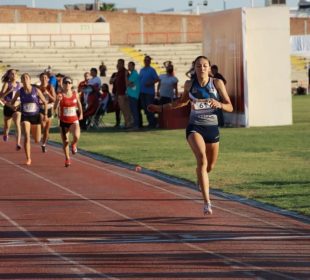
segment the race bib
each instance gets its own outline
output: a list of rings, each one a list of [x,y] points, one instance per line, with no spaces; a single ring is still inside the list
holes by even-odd
[[[23,104],[23,112],[30,113],[35,113],[37,110],[37,104],[35,103],[27,103]]]
[[[193,102],[193,106],[194,110],[203,110],[211,108],[210,104],[212,103],[208,100],[204,101],[198,101],[194,103]]]
[[[64,107],[63,111],[63,115],[68,117],[75,116],[76,116],[76,107]]]

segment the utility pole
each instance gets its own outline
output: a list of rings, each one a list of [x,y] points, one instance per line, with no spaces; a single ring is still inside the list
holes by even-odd
[[[35,0],[32,0],[32,8],[35,8],[36,4],[35,6]]]
[[[99,3],[100,5],[99,0],[94,0],[94,10],[100,10],[99,5]]]

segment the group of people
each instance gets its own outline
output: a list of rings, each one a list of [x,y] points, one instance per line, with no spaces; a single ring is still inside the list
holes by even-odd
[[[65,167],[70,166],[69,141],[69,132],[72,132],[71,150],[74,155],[77,151],[77,143],[80,135],[79,122],[83,117],[83,112],[78,93],[72,90],[72,81],[70,77],[63,77],[60,84],[53,74],[52,76],[49,68],[39,75],[40,83],[37,85],[32,84],[30,75],[26,73],[21,74],[21,84],[17,79],[17,73],[15,69],[10,69],[2,76],[2,88],[0,92],[0,101],[3,106],[4,121],[3,138],[4,143],[8,141],[11,122],[13,120],[15,124],[16,146],[17,151],[21,150],[21,130],[24,135],[24,147],[26,158],[26,165],[30,166],[32,164],[31,151],[31,135],[36,144],[41,141],[41,146],[43,154],[47,151],[46,145],[49,135],[53,112],[56,112],[59,118],[60,133],[62,138],[65,157]]]
[[[117,63],[117,71],[111,77],[110,82],[113,86],[113,92],[116,96],[120,111],[123,113],[126,128],[140,128],[141,124],[140,105],[144,109],[150,128],[156,127],[157,123],[154,113],[160,113],[192,104],[188,125],[186,129],[186,139],[196,159],[196,164],[197,183],[203,196],[204,204],[203,210],[204,214],[213,214],[209,191],[209,178],[208,174],[214,167],[218,158],[220,137],[219,132],[219,123],[218,110],[233,112],[233,107],[225,86],[226,82],[221,76],[216,77],[211,71],[211,64],[208,58],[204,56],[198,56],[193,62],[193,67],[189,80],[185,81],[183,93],[179,98],[177,88],[178,79],[174,75],[173,64],[169,61],[165,62],[166,74],[158,76],[155,70],[151,65],[151,59],[148,55],[144,57],[144,67],[137,73],[134,62],[128,62],[128,69],[125,68],[125,60],[119,59]],[[54,86],[50,71],[43,72],[40,76],[40,85],[36,86],[32,85],[30,75],[24,72],[21,77],[21,85],[17,80],[16,70],[10,69],[2,78],[3,86],[0,93],[0,100],[4,106],[4,127],[3,140],[7,142],[10,123],[12,118],[16,126],[16,149],[21,150],[20,123],[24,132],[24,147],[26,155],[26,164],[31,165],[30,144],[30,133],[36,142],[41,141],[42,152],[46,152],[45,144],[48,138],[48,133],[52,111],[56,112],[59,117],[60,132],[63,143],[63,148],[65,156],[65,166],[70,166],[69,139],[69,132],[72,134],[71,150],[74,155],[77,151],[77,143],[80,136],[80,130],[79,121],[83,120],[84,111],[78,92],[81,92],[81,98],[85,98],[85,89],[90,86],[94,92],[109,93],[109,88],[107,84],[101,85],[101,81],[97,74],[97,69],[93,68],[84,74],[84,80],[79,84],[78,91],[72,90],[72,81],[70,77],[57,77]],[[43,135],[41,139],[41,126],[43,130]],[[155,83],[158,83],[157,90],[155,90]]]
[[[116,67],[117,71],[112,74],[109,82],[112,87],[112,93],[115,97],[120,111],[124,117],[125,129],[130,129],[137,130],[143,127],[141,109],[143,109],[148,122],[148,128],[157,128],[158,122],[154,113],[146,109],[151,104],[155,102],[162,104],[169,102],[178,97],[178,79],[175,77],[173,64],[170,62],[165,64],[166,73],[159,75],[153,67],[151,66],[152,58],[148,55],[144,57],[144,65],[138,73],[135,67],[135,63],[132,61],[129,62],[126,68],[124,59],[118,59]],[[116,125],[119,125],[120,121],[120,117],[116,107]]]

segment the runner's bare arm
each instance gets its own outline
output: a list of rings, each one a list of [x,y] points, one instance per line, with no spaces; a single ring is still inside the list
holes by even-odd
[[[56,98],[56,95],[54,87],[53,86],[49,89],[51,90],[47,92],[49,97],[52,102],[55,102]]]
[[[12,100],[11,101],[11,102],[5,104],[13,110],[16,111],[17,107],[16,105],[15,107],[15,103],[17,100],[19,96],[20,98],[20,91],[18,90],[15,94]]]
[[[4,83],[0,92],[0,97],[1,99],[8,95],[11,91],[10,91],[8,87],[8,83]]]
[[[44,115],[47,116],[48,107],[47,104],[46,100],[44,96],[41,91],[42,90],[37,89],[37,94],[39,98],[44,106]]]
[[[233,111],[233,107],[230,99],[225,86],[222,80],[220,79],[214,79],[214,84],[220,95],[222,100],[222,102],[217,101],[213,99],[212,98],[213,105],[215,105],[215,107],[222,109],[222,110],[227,112],[231,112]],[[215,102],[216,104],[214,104]]]
[[[181,97],[181,98],[174,101],[173,102],[162,105],[158,105],[152,104],[148,106],[148,110],[152,112],[163,112],[164,110],[168,110],[180,108],[186,106],[189,102],[189,91],[191,87],[192,83],[193,82],[189,80],[185,82],[184,88],[184,92]]]
[[[77,105],[79,112],[79,120],[82,120],[83,118],[83,111],[81,103],[80,98],[81,97],[77,96]]]

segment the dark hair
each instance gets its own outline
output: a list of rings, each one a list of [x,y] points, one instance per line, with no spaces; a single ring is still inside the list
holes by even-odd
[[[218,66],[214,64],[214,65],[211,66],[211,69],[215,69],[214,70],[218,71]]]
[[[40,72],[39,78],[40,78],[45,75],[45,76],[49,77],[48,76],[46,72],[42,72],[41,74]]]
[[[4,83],[9,82],[10,77],[9,77],[12,71],[16,69],[8,69],[4,75],[2,76],[1,81]]]
[[[105,86],[107,89],[108,92],[109,90],[109,85],[107,83],[103,83],[101,87],[102,90]]]
[[[97,69],[93,67],[93,68],[90,69],[90,71],[94,71],[97,75],[98,72]]]
[[[194,66],[199,59],[203,59],[207,60],[210,66],[211,66],[211,61],[205,56],[202,55],[197,57],[196,58],[193,62]]]
[[[133,64],[131,65],[135,66],[135,62],[131,61],[127,64]]]
[[[172,74],[174,71],[174,66],[171,64],[167,66],[166,69],[167,73]]]

